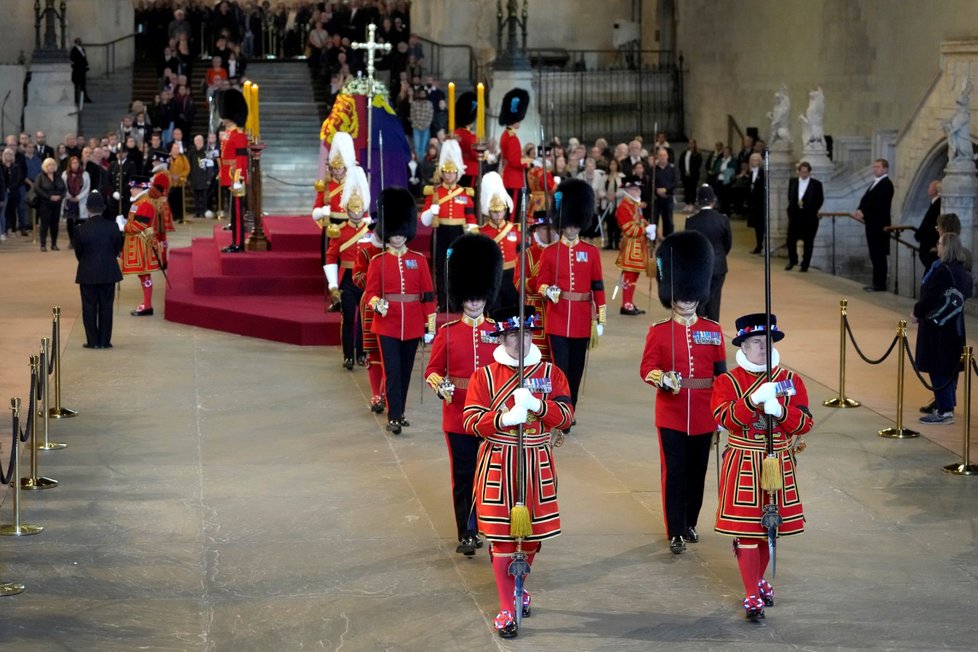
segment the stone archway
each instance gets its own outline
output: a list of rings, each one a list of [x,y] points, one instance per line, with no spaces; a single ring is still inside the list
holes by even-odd
[[[901,211],[902,223],[913,226],[918,224],[929,206],[930,200],[927,194],[928,185],[934,180],[942,179],[948,162],[947,147],[947,140],[943,139],[932,147],[930,151],[924,156],[923,161],[918,167],[908,188]]]

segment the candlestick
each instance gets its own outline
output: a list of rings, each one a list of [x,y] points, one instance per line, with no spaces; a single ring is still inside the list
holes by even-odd
[[[259,102],[259,84],[253,84],[251,89],[252,91],[252,109],[254,113],[252,125],[253,138],[255,142],[260,142],[260,125]]]
[[[251,91],[252,83],[251,81],[246,81],[243,86],[243,94],[248,110],[248,116],[244,125],[238,125],[243,128],[248,136],[251,137],[252,133],[253,112]]]
[[[485,112],[484,93],[485,89],[484,84],[480,82],[477,86],[477,105],[476,128],[476,132],[477,140],[482,141],[485,137]]]
[[[450,135],[454,133],[455,129],[455,82],[449,82],[448,87],[448,134]]]

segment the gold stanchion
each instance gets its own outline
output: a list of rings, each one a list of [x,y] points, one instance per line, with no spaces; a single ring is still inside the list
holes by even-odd
[[[30,471],[30,477],[20,478],[20,487],[29,490],[37,490],[51,488],[57,486],[58,481],[38,475],[38,453],[39,447],[37,439],[37,419],[42,417],[42,410],[36,409],[42,385],[42,374],[46,372],[40,368],[40,359],[38,355],[30,356],[30,364],[32,376],[37,378],[34,384],[34,391],[31,397],[29,409],[34,410],[30,425],[30,437],[28,447],[31,454]],[[46,413],[44,416],[46,421]]]
[[[903,439],[904,438],[918,438],[920,433],[903,427],[904,370],[904,364],[905,352],[903,347],[906,340],[906,331],[907,323],[905,320],[901,320],[898,325],[898,345],[899,350],[898,359],[897,402],[896,423],[895,427],[889,427],[878,431],[878,435],[882,437]]]
[[[842,298],[840,302],[841,315],[840,326],[840,356],[839,379],[839,395],[823,402],[823,406],[837,408],[853,408],[861,406],[859,402],[845,396],[846,353],[846,331],[847,299]]]
[[[265,145],[257,140],[249,143],[250,162],[249,180],[250,184],[249,203],[251,207],[254,219],[252,232],[245,245],[246,251],[266,251],[270,250],[270,244],[264,233],[262,208],[263,198],[260,157]]]
[[[39,450],[55,450],[65,448],[68,444],[52,442],[49,441],[49,420],[51,415],[50,404],[50,382],[48,371],[51,352],[51,342],[50,338],[42,338],[39,375],[38,378],[43,380],[43,391],[41,397],[43,400],[42,408],[37,415],[43,419],[43,442],[36,447]]]
[[[963,426],[963,451],[962,462],[944,466],[943,470],[947,473],[957,475],[966,475],[971,476],[978,475],[978,465],[970,464],[970,412],[971,390],[971,367],[973,355],[973,346],[965,345],[962,355],[962,360],[965,375],[963,392],[964,402],[963,415],[964,419]]]
[[[7,536],[24,536],[36,534],[42,531],[44,527],[34,524],[21,523],[20,497],[23,481],[18,481],[20,473],[19,457],[19,432],[17,442],[11,453],[14,462],[13,473],[11,480],[12,512],[13,510],[14,523],[0,526],[0,535]],[[19,414],[20,399],[11,399],[12,406],[15,416]],[[31,357],[36,361],[36,355]]]
[[[68,418],[77,416],[77,411],[62,407],[61,402],[61,333],[60,324],[61,310],[60,306],[53,306],[53,313],[54,335],[53,350],[54,400],[54,404],[49,410],[50,417],[55,419]]]

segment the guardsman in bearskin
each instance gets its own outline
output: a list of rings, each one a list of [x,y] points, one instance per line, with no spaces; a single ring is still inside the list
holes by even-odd
[[[224,126],[223,143],[221,149],[220,184],[223,192],[228,195],[229,218],[232,234],[232,244],[221,250],[226,253],[235,253],[244,251],[245,234],[244,215],[249,164],[248,138],[243,129],[248,117],[248,108],[243,95],[239,90],[233,88],[220,92],[219,97],[219,111]]]
[[[478,227],[473,200],[474,191],[457,183],[460,174],[464,167],[461,150],[457,141],[447,139],[442,145],[437,173],[442,180],[438,186],[426,186],[423,191],[426,200],[420,217],[422,225],[434,227],[432,242],[432,260],[435,267],[435,285],[439,310],[446,306],[445,283],[445,267],[447,259],[446,253],[456,239],[467,231],[474,232]]]
[[[373,259],[367,273],[365,295],[375,314],[370,329],[378,336],[386,378],[386,399],[388,411],[387,430],[396,435],[410,425],[404,415],[411,374],[418,345],[423,336],[427,344],[433,340],[435,332],[435,306],[431,275],[424,255],[407,249],[407,243],[415,236],[417,227],[417,208],[412,195],[406,188],[388,187],[382,191],[378,200],[378,212],[380,236],[387,246],[386,251]]]
[[[633,175],[626,175],[622,181],[624,197],[617,209],[616,218],[621,234],[621,242],[619,254],[615,263],[621,270],[620,284],[622,291],[622,305],[619,312],[623,315],[640,315],[646,312],[637,308],[634,303],[635,288],[640,274],[647,271],[649,255],[649,240],[655,240],[656,225],[650,225],[643,217],[641,202],[641,179]]]
[[[452,472],[452,492],[458,539],[457,553],[471,557],[482,543],[478,537],[472,510],[473,484],[479,440],[464,431],[462,416],[470,378],[475,371],[491,362],[493,353],[498,343],[494,335],[495,323],[485,317],[486,306],[494,303],[502,277],[502,259],[498,247],[487,237],[475,233],[459,237],[453,245],[448,263],[448,296],[451,310],[462,310],[462,317],[440,327],[433,342],[430,360],[425,371],[426,383],[443,400],[442,419]]]
[[[527,225],[532,237],[532,241],[526,252],[526,266],[527,276],[525,281],[526,303],[534,307],[541,318],[541,324],[545,306],[545,298],[538,293],[538,278],[541,260],[544,249],[554,243],[553,231],[551,227],[549,217],[546,211],[537,211],[532,215]],[[541,350],[542,360],[551,361],[549,342],[544,327],[533,332],[533,343]]]
[[[124,275],[137,274],[143,289],[143,302],[129,313],[134,316],[152,316],[154,312],[152,303],[153,283],[151,273],[166,267],[167,255],[165,226],[154,201],[161,198],[165,201],[169,186],[169,179],[167,173],[159,173],[151,181],[144,177],[134,177],[130,180],[131,200],[128,217],[117,216],[116,221],[124,236],[121,266]]]
[[[482,177],[480,200],[482,214],[488,218],[480,229],[480,233],[492,239],[498,246],[502,254],[503,262],[503,277],[498,299],[498,305],[509,305],[518,304],[519,299],[518,284],[519,249],[521,241],[519,223],[507,220],[512,208],[512,199],[503,184],[502,178],[495,172],[489,172]]]
[[[479,532],[490,542],[490,554],[500,602],[500,611],[493,622],[501,638],[511,638],[519,634],[514,613],[515,577],[508,572],[513,553],[523,552],[531,566],[542,541],[560,535],[560,517],[557,499],[557,477],[552,441],[555,432],[570,428],[573,417],[567,377],[554,364],[541,360],[539,351],[532,343],[532,331],[540,328],[533,306],[525,306],[524,323],[521,328],[518,305],[494,311],[496,334],[501,342],[493,354],[493,361],[473,374],[469,382],[463,415],[465,431],[482,439],[479,449],[475,477],[475,507]],[[511,515],[521,490],[517,483],[520,477],[518,427],[523,424],[524,473],[523,498],[528,513],[532,532],[518,540],[511,535]],[[530,594],[524,589],[522,597],[522,617],[531,616]],[[519,355],[524,352],[524,386],[519,386]]]
[[[557,181],[552,173],[553,165],[551,157],[552,148],[548,146],[539,148],[541,155],[542,165],[531,167],[527,174],[527,182],[530,193],[530,199],[528,215],[531,215],[538,211],[547,210],[548,206],[552,204],[552,197],[557,185]]]
[[[592,223],[595,204],[593,191],[589,184],[580,179],[569,179],[561,182],[555,194],[555,220],[561,236],[558,242],[544,249],[541,259],[537,292],[547,298],[544,325],[549,340],[554,363],[566,374],[570,383],[572,402],[576,409],[579,388],[584,372],[588,347],[602,335],[606,318],[605,294],[600,253],[597,247],[580,239],[579,234]]]
[[[726,372],[726,355],[720,324],[696,314],[697,305],[708,298],[713,259],[712,245],[700,233],[687,231],[673,234],[664,240],[657,253],[660,303],[672,311],[670,319],[655,323],[649,328],[640,367],[640,375],[645,382],[657,388],[655,403],[655,423],[659,437],[663,509],[667,534],[673,554],[685,552],[686,543],[698,543],[699,537],[696,529],[703,498],[705,477],[716,427],[710,407],[711,390],[715,377]]]
[[[723,459],[715,531],[734,538],[734,549],[745,590],[744,608],[749,621],[764,617],[764,607],[774,605],[773,589],[763,576],[770,560],[767,529],[761,525],[761,518],[772,494],[783,522],[776,531],[779,537],[798,534],[804,530],[804,515],[795,475],[794,455],[804,450],[805,444],[801,437],[814,427],[807,392],[801,377],[781,366],[777,349],[771,350],[771,382],[766,381],[767,340],[766,335],[766,313],[745,315],[736,320],[737,335],[731,342],[739,348],[736,356],[737,366],[717,379],[713,386],[711,403],[714,421],[729,431],[728,444]],[[766,456],[767,414],[772,419],[774,457]],[[776,315],[770,314],[771,342],[783,340],[784,332],[778,329]]]
[[[329,294],[334,305],[338,303],[342,306],[342,328],[343,366],[348,370],[353,370],[354,358],[363,359],[362,338],[358,328],[358,307],[363,291],[353,283],[353,272],[358,245],[363,240],[369,237],[368,229],[371,219],[368,214],[370,202],[370,188],[364,171],[358,166],[351,169],[345,182],[340,204],[347,213],[348,219],[340,228],[339,236],[330,239],[324,267]]]
[[[499,123],[506,128],[499,141],[499,150],[503,184],[512,199],[511,203],[514,217],[518,215],[520,191],[525,185],[525,177],[527,169],[532,162],[532,158],[524,157],[521,143],[517,134],[521,121],[525,118],[529,104],[529,94],[525,89],[513,88],[505,94],[500,111]]]
[[[378,237],[374,222],[370,227],[370,235],[358,243],[356,252],[352,279],[354,284],[362,291],[359,304],[360,314],[360,328],[363,356],[358,362],[367,368],[371,391],[370,410],[375,413],[382,413],[385,408],[383,363],[378,338],[372,331],[374,312],[363,292],[366,286],[366,280],[370,264],[384,249],[383,241]]]
[[[454,132],[454,136],[459,145],[464,165],[458,184],[472,189],[479,176],[479,162],[481,154],[476,147],[478,142],[476,135],[471,128],[477,117],[477,101],[476,94],[467,90],[459,95],[455,103],[455,119],[458,126]]]
[[[321,236],[321,260],[324,265],[328,239],[339,237],[340,228],[347,219],[347,212],[341,205],[345,181],[350,170],[357,166],[353,140],[349,133],[339,131],[333,134],[329,154],[329,178],[323,187],[321,180],[317,182],[317,195],[311,218],[323,229]]]

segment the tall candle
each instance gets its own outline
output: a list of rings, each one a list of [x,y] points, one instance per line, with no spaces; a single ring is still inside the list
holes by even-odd
[[[246,81],[243,86],[243,94],[248,110],[248,116],[245,125],[238,125],[245,130],[246,134],[250,137],[252,133],[253,112],[251,91],[252,83],[251,81]]]
[[[448,129],[449,135],[453,134],[455,130],[455,82],[449,82],[448,87],[448,100],[447,104],[448,112]]]
[[[252,124],[253,138],[255,142],[260,142],[259,92],[259,88],[258,84],[253,84],[251,89],[252,93],[252,109],[254,113]]]
[[[484,84],[480,82],[477,86],[477,105],[476,128],[477,141],[484,141],[485,137],[485,112],[484,93],[485,89]]]

